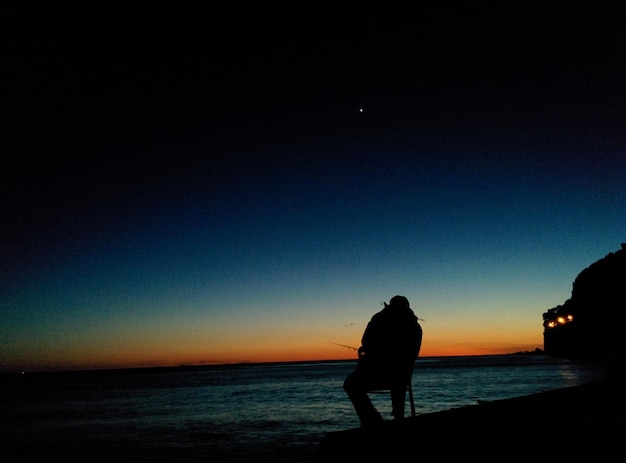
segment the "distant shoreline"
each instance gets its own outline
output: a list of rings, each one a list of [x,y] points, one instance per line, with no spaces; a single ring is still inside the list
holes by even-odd
[[[92,373],[144,372],[181,371],[187,371],[195,369],[224,369],[248,367],[279,366],[325,364],[353,362],[357,362],[355,357],[341,359],[319,360],[284,361],[268,362],[245,362],[210,364],[191,364],[156,366],[116,367],[108,368],[72,369],[55,369],[28,371],[0,372],[0,377],[5,376],[16,376],[42,374],[53,374],[57,373],[64,374],[83,373],[87,374]],[[547,356],[542,350],[537,349],[534,351],[524,351],[502,354],[453,355],[439,356],[420,356],[418,360],[427,359],[481,358],[493,358],[530,355]]]

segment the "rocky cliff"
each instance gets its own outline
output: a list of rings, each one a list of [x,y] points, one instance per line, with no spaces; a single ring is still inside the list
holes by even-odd
[[[547,354],[569,358],[602,363],[606,366],[608,374],[613,374],[625,364],[626,350],[623,335],[626,325],[626,243],[622,243],[620,250],[610,253],[581,271],[573,281],[571,297],[562,304],[550,309],[543,314],[544,336],[544,349]]]

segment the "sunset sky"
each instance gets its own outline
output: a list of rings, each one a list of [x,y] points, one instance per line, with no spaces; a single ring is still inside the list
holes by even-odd
[[[0,371],[7,371],[354,358],[355,352],[336,344],[357,347],[368,320],[395,294],[407,296],[424,329],[422,356],[511,353],[543,347],[542,313],[568,299],[577,273],[626,242],[626,32],[623,2],[542,2],[538,5],[461,2],[438,8],[338,18],[316,11],[320,20],[287,10],[282,21],[262,22],[259,11],[233,14],[196,11],[82,11],[71,25],[13,12],[15,31],[5,40],[2,67],[2,226],[0,248]]]

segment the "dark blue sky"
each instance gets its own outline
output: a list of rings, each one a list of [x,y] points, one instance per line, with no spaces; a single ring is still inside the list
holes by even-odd
[[[625,48],[624,7],[620,2],[526,4],[474,2],[378,15],[306,18],[291,11],[278,22],[257,13],[231,15],[196,11],[82,11],[75,21],[60,20],[62,13],[18,16],[6,41],[3,65],[3,194],[2,269],[3,367],[53,367],[236,361],[266,358],[314,358],[346,355],[325,351],[331,342],[358,343],[365,323],[383,300],[404,293],[427,322],[426,353],[501,352],[542,346],[542,312],[566,300],[577,272],[620,246],[625,230]]]

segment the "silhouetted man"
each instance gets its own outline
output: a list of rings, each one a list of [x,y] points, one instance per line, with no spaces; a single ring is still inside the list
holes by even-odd
[[[345,379],[343,387],[348,395],[363,426],[381,423],[383,419],[372,403],[368,395],[368,391],[379,389],[389,389],[392,402],[392,414],[395,419],[404,418],[404,408],[407,387],[411,378],[414,362],[420,351],[422,339],[422,329],[405,296],[394,296],[384,308],[373,316],[367,326],[362,337],[361,346],[358,350],[359,357],[356,369]]]

